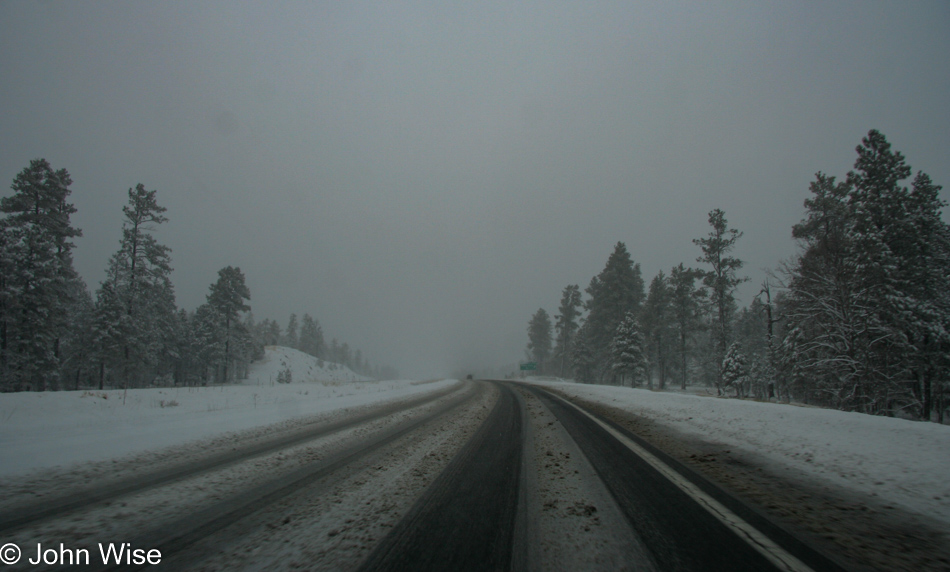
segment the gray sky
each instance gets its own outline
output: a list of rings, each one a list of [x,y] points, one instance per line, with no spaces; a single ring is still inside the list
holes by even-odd
[[[658,270],[695,260],[709,209],[723,208],[731,224],[746,233],[736,248],[752,280],[741,292],[746,304],[768,269],[795,252],[789,228],[800,219],[808,185],[818,170],[843,177],[854,161],[854,148],[870,128],[880,129],[912,165],[946,187],[950,182],[950,3],[934,2],[523,2],[0,2],[0,177],[4,190],[32,158],[42,157],[73,175],[74,223],[84,230],[75,254],[77,268],[94,291],[118,242],[126,191],[140,182],[157,191],[170,219],[158,238],[172,248],[179,306],[194,310],[223,265],[239,265],[247,276],[255,316],[277,318],[284,326],[290,312],[314,314],[326,332],[362,349],[373,362],[394,365],[407,375],[439,375],[459,368],[513,363],[523,355],[528,318],[541,306],[554,315],[564,285],[587,282],[601,270],[615,242],[624,240],[648,282]]]

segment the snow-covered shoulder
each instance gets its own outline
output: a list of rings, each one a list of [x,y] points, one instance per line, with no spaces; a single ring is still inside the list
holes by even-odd
[[[950,523],[950,480],[946,477],[950,464],[950,427],[934,424],[827,409],[671,392],[661,392],[612,386],[537,381],[533,383],[558,389],[569,395],[615,407],[652,420],[682,433],[751,453],[778,465],[849,489],[863,495],[873,496]]]
[[[218,437],[227,433],[240,432],[306,417],[341,414],[346,409],[371,405],[439,390],[454,384],[457,380],[444,380],[428,383],[409,380],[377,381],[305,381],[304,368],[292,383],[257,382],[223,386],[134,389],[125,393],[121,390],[0,393],[0,477],[8,477],[57,466],[63,467],[82,462],[107,460]]]

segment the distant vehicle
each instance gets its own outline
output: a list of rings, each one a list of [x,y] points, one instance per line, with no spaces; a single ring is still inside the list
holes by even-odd
[[[473,379],[473,375],[472,374],[468,374],[466,377],[467,380],[471,380]]]

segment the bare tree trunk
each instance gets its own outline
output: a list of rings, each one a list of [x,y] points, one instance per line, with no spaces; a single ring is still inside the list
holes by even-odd
[[[681,330],[680,337],[680,351],[682,372],[681,388],[684,392],[687,387],[687,379],[688,375],[687,368],[687,353],[686,348],[687,342],[685,330]]]

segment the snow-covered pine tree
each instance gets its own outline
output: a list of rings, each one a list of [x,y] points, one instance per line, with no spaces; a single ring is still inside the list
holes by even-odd
[[[67,323],[60,343],[60,377],[63,383],[63,388],[79,389],[81,384],[91,385],[95,377],[94,330],[94,302],[84,282],[76,275],[75,280],[71,281],[69,287],[71,291],[67,299],[66,315]]]
[[[45,159],[36,159],[15,177],[12,185],[13,195],[0,200],[0,211],[6,215],[0,222],[0,388],[12,390],[56,388],[59,379],[61,360],[60,346],[69,321],[68,310],[80,285],[71,261],[72,239],[82,233],[71,226],[70,215],[77,211],[68,201],[72,181],[66,169],[55,171]]]
[[[199,353],[200,349],[195,333],[195,313],[181,309],[176,313],[174,342],[175,362],[173,377],[175,385],[197,385],[201,378],[201,373],[199,365]]]
[[[731,334],[730,329],[731,314],[735,306],[734,293],[737,286],[749,278],[736,276],[744,263],[739,259],[729,255],[736,243],[743,233],[735,229],[730,229],[724,213],[720,208],[710,211],[708,220],[712,229],[707,237],[693,240],[694,244],[699,246],[704,254],[696,260],[707,264],[712,268],[703,274],[702,278],[716,313],[712,316],[717,365],[725,356]],[[717,376],[717,392],[722,393],[722,378]]]
[[[736,313],[734,321],[734,340],[739,343],[747,359],[748,364],[755,362],[763,364],[768,362],[768,336],[767,307],[757,295],[747,307],[742,308]],[[754,396],[761,398],[766,397],[769,378],[753,377],[750,364],[748,375],[748,388]],[[767,373],[767,368],[757,367],[755,374]]]
[[[547,360],[551,353],[552,339],[552,327],[549,315],[542,307],[529,319],[528,334],[529,340],[527,346],[527,352],[533,361],[537,362],[538,373],[544,372]]]
[[[156,226],[168,220],[162,214],[167,210],[156,203],[156,190],[148,191],[140,184],[134,189],[129,189],[129,204],[123,207],[125,217],[119,249],[110,259],[106,278],[97,294],[96,323],[97,346],[100,354],[100,380],[106,370],[125,387],[143,383],[149,376],[157,373],[161,364],[167,361],[173,344],[169,337],[174,330],[176,313],[174,289],[170,280],[170,248],[159,243],[152,234]]]
[[[579,285],[567,285],[563,291],[558,314],[555,318],[556,341],[553,356],[557,363],[558,375],[563,377],[566,371],[570,370],[574,341],[579,325],[578,321],[583,305]]]
[[[610,345],[619,324],[628,312],[639,315],[644,297],[644,285],[639,264],[634,264],[624,243],[618,242],[600,274],[592,279],[586,290],[590,297],[585,306],[588,311],[586,322],[589,326],[589,335],[588,342],[595,357],[601,380],[610,373]]]
[[[911,176],[912,171],[900,152],[892,152],[884,135],[872,129],[857,148],[858,157],[847,179],[854,187],[848,202],[855,212],[853,231],[859,270],[880,320],[893,334],[886,346],[879,348],[886,360],[880,369],[886,375],[888,388],[883,405],[886,412],[911,405],[922,418],[930,418],[932,383],[947,380],[950,339],[950,247],[947,226],[941,218],[942,208],[947,204],[939,199],[940,186],[933,184],[928,175],[919,171],[910,188],[899,184]]]
[[[742,397],[745,392],[744,388],[749,376],[748,359],[743,352],[739,342],[733,342],[728,349],[721,365],[721,371],[720,376],[724,388],[732,387],[736,393],[736,397]]]
[[[950,370],[950,231],[941,216],[940,188],[920,171],[909,188],[900,184],[912,174],[901,153],[893,151],[883,134],[872,129],[857,148],[858,157],[845,182],[836,185],[833,178],[819,173],[811,188],[813,195],[806,203],[806,218],[793,228],[793,235],[801,241],[802,254],[789,269],[788,333],[782,343],[782,363],[806,389],[813,388],[821,398],[843,409],[889,414],[896,409],[913,410],[922,418],[929,419]],[[944,407],[936,407],[940,419]]]
[[[317,320],[305,313],[302,319],[299,338],[300,350],[315,357],[322,357],[325,353],[325,345],[323,337],[322,329]]]
[[[240,320],[241,313],[250,310],[250,306],[244,302],[250,299],[250,293],[240,268],[228,266],[218,271],[218,280],[210,286],[210,291],[207,297],[207,303],[217,315],[217,320],[220,324],[218,335],[223,346],[223,355],[220,365],[221,371],[220,382],[225,383],[230,382],[233,376],[232,363],[237,357],[246,363],[248,357],[243,352],[233,352],[234,349],[248,349],[249,334],[245,329]]]
[[[618,327],[611,345],[611,354],[612,368],[620,377],[620,383],[623,387],[626,378],[631,380],[631,387],[637,386],[643,381],[647,379],[647,371],[648,363],[646,358],[644,338],[640,324],[634,312],[628,312]]]
[[[860,388],[866,378],[864,371],[869,362],[855,358],[868,352],[866,344],[871,339],[864,333],[872,333],[865,321],[869,314],[862,309],[863,290],[858,283],[849,230],[851,214],[846,201],[852,186],[846,182],[836,183],[834,178],[819,172],[810,186],[812,196],[805,201],[806,217],[792,228],[792,236],[799,241],[802,252],[786,271],[789,295],[784,305],[787,331],[779,347],[780,363],[783,376],[788,377],[797,396],[806,402],[817,399],[840,408],[848,408],[849,396],[864,392]]]

